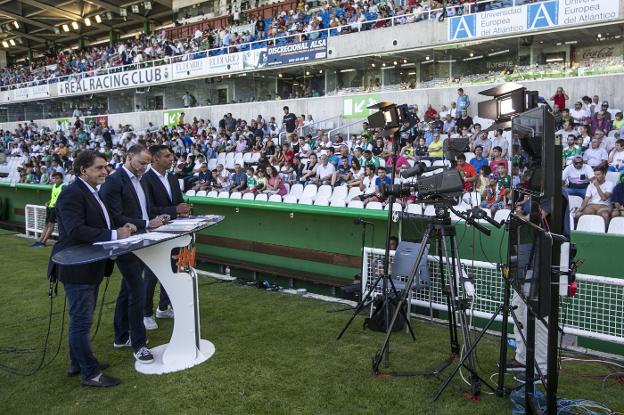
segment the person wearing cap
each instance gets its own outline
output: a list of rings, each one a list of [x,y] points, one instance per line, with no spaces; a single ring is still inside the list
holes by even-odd
[[[593,169],[589,165],[585,164],[581,155],[577,155],[572,158],[572,163],[565,168],[562,173],[562,177],[563,185],[568,195],[571,196],[585,197],[586,191],[591,179],[594,177]]]

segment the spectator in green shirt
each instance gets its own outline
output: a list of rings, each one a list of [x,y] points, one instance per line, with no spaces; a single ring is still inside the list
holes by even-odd
[[[567,146],[563,150],[562,154],[563,162],[563,168],[571,164],[574,157],[578,155],[582,155],[582,148],[575,144],[576,138],[574,134],[569,134],[567,138]]]
[[[374,156],[370,150],[365,150],[361,165],[365,168],[367,166],[372,166],[376,169],[375,170],[379,168],[380,164],[379,158],[376,156]]]

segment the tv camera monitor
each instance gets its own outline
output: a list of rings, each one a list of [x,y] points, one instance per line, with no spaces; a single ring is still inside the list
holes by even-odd
[[[529,224],[513,217],[510,224],[508,253],[509,276],[512,286],[530,306],[534,313],[540,317],[547,316],[550,308],[550,298],[552,265],[559,262],[558,254],[554,254],[555,243],[539,228],[549,228],[554,232],[560,232],[562,212],[559,198],[561,170],[560,154],[556,160],[557,153],[554,132],[554,119],[545,107],[538,107],[512,118],[512,139],[514,144],[519,144],[522,152],[526,158],[526,169],[524,175],[526,182],[526,188],[515,192],[515,198],[529,198],[530,207]],[[550,212],[550,226],[545,226],[542,212]]]

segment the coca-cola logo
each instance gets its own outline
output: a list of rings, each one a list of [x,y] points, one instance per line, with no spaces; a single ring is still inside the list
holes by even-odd
[[[599,49],[591,49],[584,51],[582,55],[582,59],[596,59],[612,57],[614,54],[614,47],[604,47]]]

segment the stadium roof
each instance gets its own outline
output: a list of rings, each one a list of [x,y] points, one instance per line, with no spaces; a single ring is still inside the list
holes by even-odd
[[[47,52],[54,44],[59,50],[79,45],[79,39],[83,37],[86,45],[100,40],[107,39],[110,31],[115,29],[121,35],[142,29],[145,21],[149,22],[152,29],[163,24],[171,22],[173,14],[171,0],[133,1],[121,0],[0,0],[0,41],[11,42],[8,48],[2,48],[9,55],[18,57],[27,55],[29,48],[34,50],[35,54]]]

